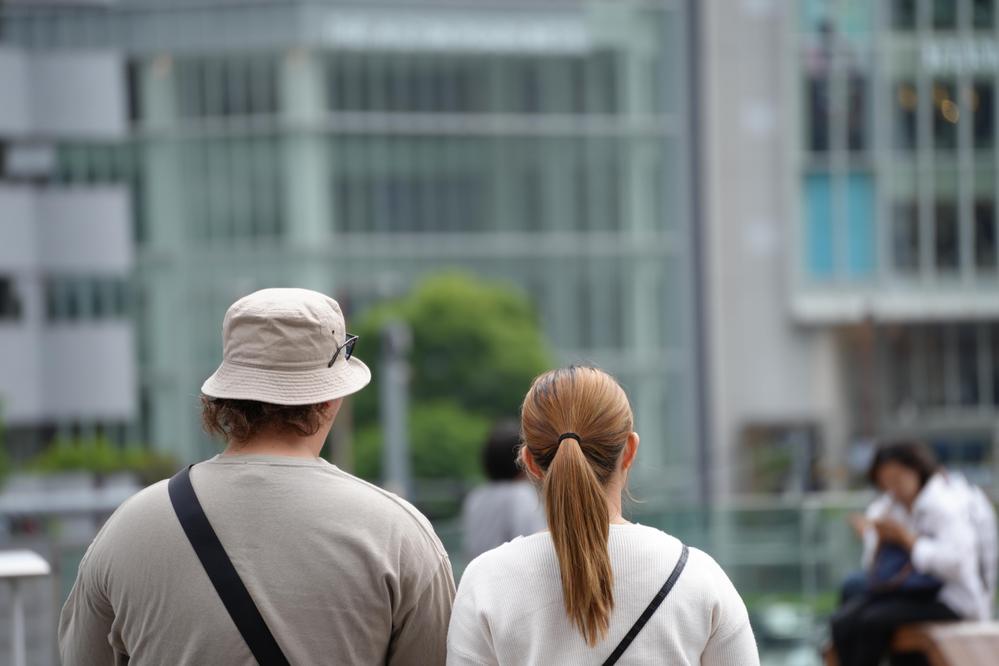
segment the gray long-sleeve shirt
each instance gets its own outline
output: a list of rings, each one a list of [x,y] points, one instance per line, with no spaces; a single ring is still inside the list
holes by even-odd
[[[443,664],[445,657],[447,628],[455,589],[448,557],[427,520],[408,503],[321,460],[271,456],[220,456],[192,468],[191,479],[205,512],[275,638],[292,664]],[[59,643],[64,666],[100,664],[256,664],[180,527],[163,481],[130,498],[109,519],[87,551],[60,620]]]

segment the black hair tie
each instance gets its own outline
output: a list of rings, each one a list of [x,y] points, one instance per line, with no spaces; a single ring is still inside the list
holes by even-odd
[[[558,440],[558,444],[567,439],[573,439],[577,441],[577,444],[581,444],[581,439],[579,435],[570,431],[559,436]]]

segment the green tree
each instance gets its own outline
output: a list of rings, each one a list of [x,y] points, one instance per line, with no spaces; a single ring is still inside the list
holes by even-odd
[[[479,451],[492,423],[488,418],[464,410],[452,401],[421,402],[411,411],[409,429],[411,450],[413,454],[412,471],[416,478],[433,479],[452,478],[473,479],[481,476]],[[372,424],[358,431],[355,437],[355,472],[364,478],[379,479],[382,472],[382,439],[380,426]]]
[[[462,273],[445,273],[421,281],[406,297],[378,304],[364,314],[352,331],[361,336],[356,353],[372,367],[372,385],[357,395],[354,405],[357,434],[355,438],[356,471],[366,478],[377,479],[380,473],[381,434],[378,425],[378,390],[381,330],[391,321],[406,323],[412,332],[410,391],[410,439],[414,477],[421,478],[476,478],[479,474],[479,449],[490,425],[496,419],[515,416],[533,378],[551,366],[551,356],[531,303],[523,293],[503,283],[487,281]]]

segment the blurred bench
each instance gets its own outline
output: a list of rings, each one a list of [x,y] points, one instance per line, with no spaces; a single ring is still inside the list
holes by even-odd
[[[931,666],[970,666],[996,664],[999,653],[999,622],[956,622],[919,624],[903,627],[896,632],[892,645],[892,653],[920,653],[924,655]]]
[[[930,666],[988,666],[999,662],[999,622],[954,622],[915,624],[898,629],[894,637],[891,648],[892,654],[917,653],[924,655]],[[846,664],[841,665],[830,644],[824,651],[824,662],[826,666],[850,666]]]

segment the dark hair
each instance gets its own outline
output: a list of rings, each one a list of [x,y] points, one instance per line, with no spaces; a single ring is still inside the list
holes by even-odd
[[[482,451],[482,462],[487,477],[492,481],[506,481],[516,479],[522,471],[517,461],[517,451],[521,442],[519,423],[513,420],[504,420],[495,424],[489,434]]]
[[[939,466],[933,453],[924,444],[913,441],[891,441],[879,445],[871,462],[868,472],[868,479],[872,485],[877,486],[877,472],[882,465],[891,462],[901,465],[915,472],[919,477],[921,489],[937,471]]]
[[[201,395],[202,413],[202,425],[205,431],[212,435],[219,435],[228,442],[244,442],[266,432],[295,433],[301,436],[310,436],[319,431],[325,417],[325,407],[321,404],[287,406],[249,400],[217,398]]]

